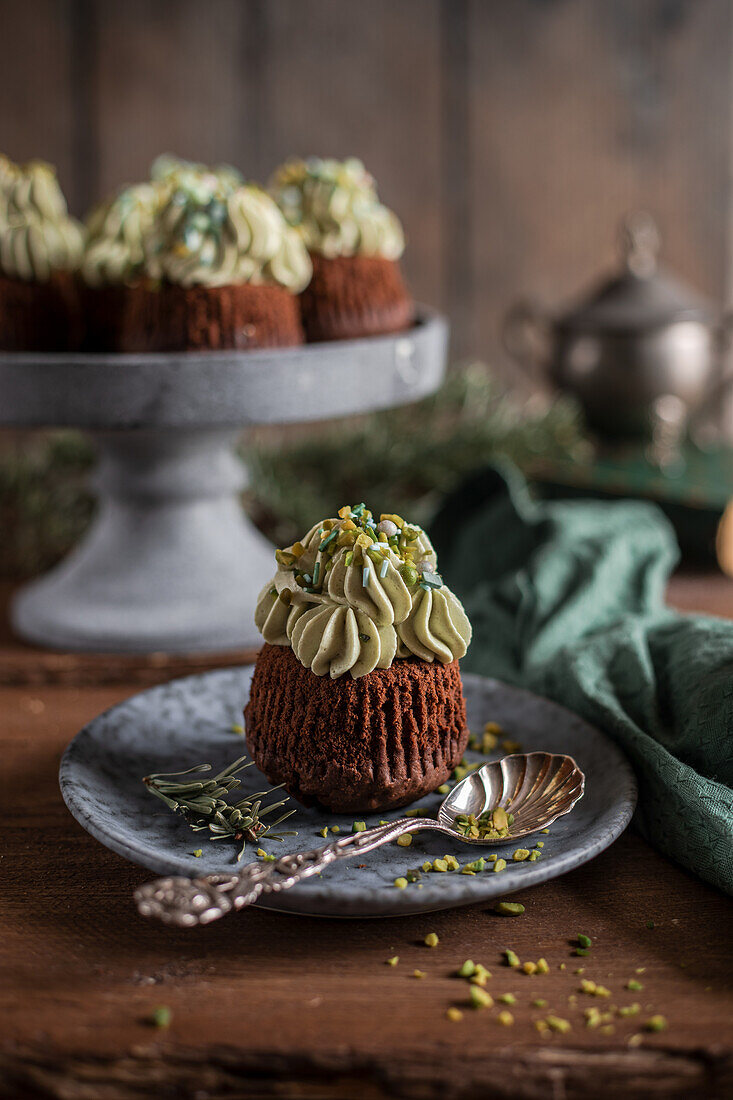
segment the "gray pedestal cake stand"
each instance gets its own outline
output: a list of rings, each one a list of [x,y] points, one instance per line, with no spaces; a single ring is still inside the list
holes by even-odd
[[[79,546],[58,567],[21,589],[11,607],[13,625],[22,638],[47,646],[90,651],[127,653],[205,651],[253,645],[259,639],[252,620],[257,594],[274,570],[273,549],[248,521],[237,499],[247,477],[233,447],[243,425],[303,422],[383,409],[414,401],[435,391],[444,376],[448,327],[440,315],[421,309],[418,323],[406,334],[267,351],[137,355],[0,353],[0,425],[19,427],[75,427],[88,431],[100,451],[93,483],[99,500],[96,520]]]

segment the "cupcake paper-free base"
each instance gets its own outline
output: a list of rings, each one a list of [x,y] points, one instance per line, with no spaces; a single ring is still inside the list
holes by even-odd
[[[272,781],[283,782],[294,796],[341,811],[387,808],[413,800],[441,785],[460,760],[468,739],[458,663],[470,642],[471,628],[460,602],[438,575],[436,555],[424,530],[396,516],[382,515],[378,521],[363,504],[341,508],[338,516],[318,523],[300,541],[276,553],[277,573],[260,595],[255,620],[267,644],[258,658],[245,719],[248,745],[256,763]]]

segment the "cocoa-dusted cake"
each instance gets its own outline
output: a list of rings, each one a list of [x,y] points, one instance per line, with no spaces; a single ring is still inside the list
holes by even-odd
[[[352,158],[342,161],[313,157],[306,160],[290,160],[276,170],[271,183],[271,191],[289,223],[297,229],[309,250],[313,266],[313,278],[301,294],[301,308],[306,336],[309,341],[355,338],[402,331],[414,322],[414,305],[405,287],[398,261],[404,250],[404,234],[397,216],[379,201],[374,180],[359,159]]]
[[[469,737],[458,664],[470,641],[471,628],[460,601],[441,580],[433,547],[423,529],[388,514],[377,521],[363,504],[342,508],[337,517],[316,524],[301,541],[276,553],[278,571],[259,596],[255,622],[266,641],[256,663],[245,718],[248,750],[272,783],[283,783],[289,792],[306,804],[317,802],[335,812],[385,809],[409,803],[443,784],[462,757]]]
[[[93,217],[81,275],[91,288],[98,320],[90,325],[90,339],[119,352],[156,352],[288,346],[303,342],[297,295],[311,276],[311,263],[299,235],[288,226],[273,200],[257,185],[243,183],[233,168],[215,169],[167,158],[154,164],[152,183],[126,189]]]
[[[0,155],[0,348],[12,351],[62,351],[76,348],[79,341],[79,311],[74,272],[78,265],[83,247],[83,231],[81,225],[68,214],[67,206],[53,167],[39,160],[19,165]]]

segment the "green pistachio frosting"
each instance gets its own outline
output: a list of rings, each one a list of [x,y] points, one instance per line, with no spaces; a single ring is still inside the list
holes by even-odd
[[[87,241],[81,265],[81,275],[88,285],[97,286],[130,282],[143,271],[145,257],[144,242],[153,229],[157,217],[170,193],[169,181],[159,180],[127,186],[110,199],[96,207],[87,218]]]
[[[374,180],[360,160],[351,157],[344,161],[312,157],[307,160],[290,160],[275,171],[270,190],[289,223],[297,229],[309,250],[328,257],[361,255],[396,260],[403,254],[405,243],[402,227],[396,215],[379,201]]]
[[[77,221],[70,216],[53,167],[37,160],[20,167],[3,156],[0,160],[0,272],[8,277],[28,281],[47,282],[56,271],[72,271],[78,267],[83,247],[83,230]]]
[[[202,285],[211,287],[244,283],[280,285],[296,294],[310,281],[311,263],[301,238],[285,221],[274,201],[260,188],[252,184],[237,185],[234,179],[211,173],[193,171],[177,175],[174,187],[145,244],[145,271],[151,277],[184,286]]]
[[[276,553],[277,573],[259,595],[255,616],[256,625],[268,644],[290,646],[298,660],[317,675],[362,677],[375,669],[388,669],[395,659],[417,657],[428,662],[449,663],[464,656],[471,638],[471,626],[460,602],[438,575],[436,554],[425,531],[398,516],[383,514],[378,522],[363,504],[341,508],[337,517],[317,523],[302,540]]]

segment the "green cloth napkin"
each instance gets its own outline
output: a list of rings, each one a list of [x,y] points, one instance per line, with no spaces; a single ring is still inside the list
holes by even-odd
[[[723,890],[733,891],[733,622],[703,616],[678,614],[663,605],[666,581],[679,556],[674,534],[655,505],[638,502],[533,502],[521,475],[513,468],[480,472],[445,502],[432,527],[442,573],[463,601],[475,633],[462,667],[543,693],[584,717],[618,742],[634,765],[641,791],[635,823],[656,848]]]

